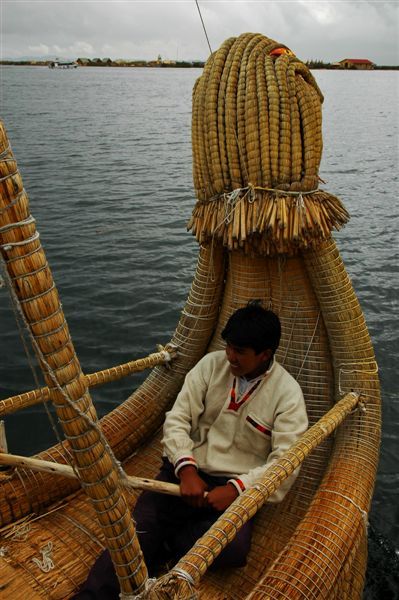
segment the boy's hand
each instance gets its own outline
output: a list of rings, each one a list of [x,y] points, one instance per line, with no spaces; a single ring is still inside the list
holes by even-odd
[[[238,497],[238,492],[232,484],[228,483],[227,484],[213,488],[206,496],[206,505],[212,508],[217,511],[223,511]]]
[[[205,493],[208,489],[208,486],[198,474],[197,470],[194,466],[188,465],[180,469],[179,473],[180,483],[180,489],[183,500],[192,506],[198,508],[200,508],[206,505]]]

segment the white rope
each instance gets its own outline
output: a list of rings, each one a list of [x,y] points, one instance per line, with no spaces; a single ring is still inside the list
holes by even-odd
[[[11,533],[12,535],[11,540],[14,541],[21,542],[26,541],[27,538],[31,528],[30,523],[29,523],[18,526],[14,526],[14,527]]]
[[[119,596],[120,600],[145,600],[147,594],[151,589],[153,587],[157,580],[154,578],[149,578],[145,581],[144,588],[140,593],[136,594],[127,594],[123,592],[120,592]]]
[[[11,147],[9,143],[8,145],[0,154],[0,160],[1,160],[7,156],[11,151]],[[14,158],[13,160],[15,160]],[[2,162],[4,162],[3,160]]]
[[[7,554],[8,552],[8,548],[7,546],[4,546],[0,547],[0,558],[4,558]]]
[[[195,584],[194,580],[190,574],[186,571],[180,568],[173,568],[171,572],[179,576],[177,577],[186,581],[191,585],[194,586]]]
[[[23,188],[17,195],[12,202],[8,204],[2,209],[0,209],[0,214],[5,214],[7,210],[11,209],[14,206],[18,203],[23,195],[26,194],[26,190]]]
[[[8,179],[17,175],[18,174],[18,170],[17,170],[12,173],[10,173],[5,176],[0,178],[0,182],[6,181]],[[3,161],[1,162],[5,162],[7,161]]]
[[[226,193],[222,195],[224,201],[225,213],[224,219],[215,227],[215,232],[224,224],[229,224],[231,220],[232,215],[236,209],[238,204],[243,200],[244,200],[249,192],[249,188],[238,188],[227,194]],[[245,191],[247,192],[242,196],[240,194]]]
[[[0,228],[0,233],[3,233],[7,231],[18,227],[22,227],[36,222],[35,218],[31,215],[25,219],[20,221],[13,222],[1,227]]]
[[[318,490],[323,491],[337,495],[351,503],[360,513],[366,529],[369,526],[368,515],[367,511],[361,508],[354,500],[347,496],[337,491],[322,487],[321,486]]]
[[[0,248],[5,249],[3,250],[8,251],[10,250],[14,247],[18,247],[26,245],[30,243],[39,239],[40,235],[38,231],[36,231],[33,236],[22,241],[16,242],[8,242],[5,244],[0,245]]]
[[[344,394],[347,392],[341,388],[341,375],[346,374],[362,373],[365,374],[373,375],[378,373],[379,369],[377,362],[374,360],[365,360],[365,361],[353,363],[346,363],[340,367],[338,381],[339,385],[338,386],[340,394]],[[373,365],[373,368],[369,369],[360,368],[364,365],[368,366]],[[345,367],[350,367],[355,367],[352,369]]]
[[[306,209],[303,197],[302,192],[300,192],[296,199],[296,208],[298,212],[301,212]]]
[[[55,565],[53,561],[51,556],[53,548],[53,545],[51,541],[49,541],[48,544],[41,549],[40,552],[42,556],[42,560],[36,558],[32,558],[32,562],[37,565],[39,569],[45,573],[47,573],[55,568]]]
[[[157,349],[159,354],[161,354],[161,356],[165,364],[165,367],[170,368],[170,364],[169,364],[177,354],[177,347],[175,344],[169,343],[164,346],[160,344],[157,345]]]
[[[314,327],[312,335],[310,340],[303,360],[298,373],[296,376],[297,381],[298,380],[300,376],[308,356],[318,329],[319,322],[321,314],[319,310],[317,317]]]

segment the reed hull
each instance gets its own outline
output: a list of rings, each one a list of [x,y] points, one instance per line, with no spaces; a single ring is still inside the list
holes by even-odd
[[[136,425],[146,433],[136,443],[137,452],[124,464],[127,473],[147,477],[154,476],[160,463],[161,449],[155,430],[181,384],[185,373],[205,352],[222,348],[221,330],[229,315],[249,300],[257,297],[279,314],[284,329],[277,358],[299,382],[304,392],[310,423],[314,423],[331,408],[340,396],[353,389],[364,393],[366,412],[355,411],[339,429],[337,434],[320,445],[305,461],[295,485],[280,505],[267,504],[256,516],[254,537],[247,566],[239,570],[207,573],[199,585],[199,598],[210,599],[272,598],[276,599],[335,598],[360,599],[362,595],[367,551],[365,518],[370,505],[377,465],[380,434],[380,410],[379,385],[374,355],[362,312],[334,241],[330,239],[317,251],[306,252],[296,257],[247,256],[240,251],[226,252],[217,247],[202,248],[196,277],[173,340],[179,347],[181,355],[168,377],[175,380],[173,392],[154,418],[153,437],[146,423],[147,411],[153,411],[165,387],[165,368],[156,368],[143,385],[119,410],[127,415],[136,410],[143,422]],[[4,593],[9,590],[15,598],[70,598],[85,578],[91,565],[103,548],[103,539],[89,503],[82,491],[65,498],[32,523],[24,541],[12,540],[11,528],[4,530],[0,545],[7,548],[0,569]],[[48,542],[52,542],[53,569],[45,574],[32,560]],[[127,494],[130,507],[134,505],[137,495]]]

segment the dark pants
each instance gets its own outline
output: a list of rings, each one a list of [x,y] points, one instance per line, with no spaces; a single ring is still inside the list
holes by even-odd
[[[136,530],[150,576],[154,576],[162,564],[167,560],[175,564],[211,526],[222,513],[209,508],[193,508],[180,498],[152,492],[142,492],[132,513],[136,523]],[[75,600],[119,600],[119,585],[108,550],[104,551],[94,565],[86,582],[79,593],[75,596]],[[245,565],[250,546],[252,530],[252,520],[250,520],[240,530],[235,538],[230,542],[213,563],[213,567],[241,567]],[[165,459],[156,480],[178,483],[173,467],[169,461]],[[200,475],[211,488],[225,484],[228,478],[211,476],[199,471]]]

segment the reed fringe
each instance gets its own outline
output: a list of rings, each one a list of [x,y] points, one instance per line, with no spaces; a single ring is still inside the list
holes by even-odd
[[[199,243],[209,242],[213,240],[220,242],[230,250],[241,248],[245,251],[254,250],[260,254],[274,255],[281,253],[293,255],[304,249],[312,249],[331,236],[331,229],[339,230],[349,219],[349,215],[339,199],[324,191],[318,190],[307,193],[293,192],[246,187],[217,197],[208,201],[199,201],[196,205],[188,225]]]

